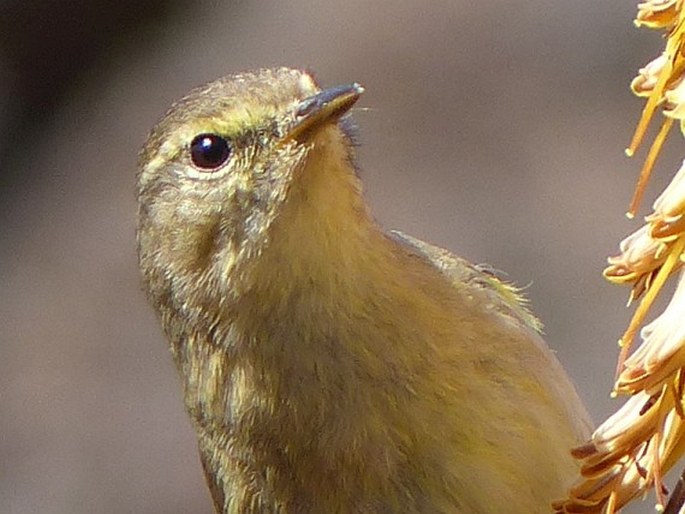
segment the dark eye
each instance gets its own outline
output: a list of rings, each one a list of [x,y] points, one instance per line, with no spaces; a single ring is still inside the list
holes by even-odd
[[[190,153],[192,162],[197,168],[207,171],[213,171],[219,168],[227,162],[231,153],[231,149],[227,140],[221,136],[207,133],[209,134],[201,134],[195,137],[190,144]]]

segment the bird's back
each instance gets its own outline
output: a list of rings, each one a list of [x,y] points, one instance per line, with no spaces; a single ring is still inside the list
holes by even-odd
[[[398,232],[392,232],[390,238],[418,268],[430,267],[439,273],[457,298],[456,305],[449,293],[442,298],[443,306],[454,317],[456,340],[443,339],[437,326],[433,334],[445,362],[435,367],[446,387],[455,387],[455,394],[449,399],[444,398],[444,418],[441,425],[447,429],[452,425],[457,439],[446,453],[455,459],[448,474],[454,475],[455,495],[461,495],[460,509],[443,512],[549,512],[549,503],[570,486],[577,473],[577,466],[570,454],[570,448],[587,439],[591,428],[589,417],[567,374],[539,334],[540,324],[530,312],[515,288],[499,281],[490,271],[473,265],[447,251]],[[434,290],[427,295],[437,300],[446,293],[439,292],[438,281],[429,279]],[[422,282],[432,275],[425,270],[415,272]],[[451,345],[461,348],[451,352]]]

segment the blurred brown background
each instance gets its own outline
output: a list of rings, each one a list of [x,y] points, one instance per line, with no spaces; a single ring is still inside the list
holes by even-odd
[[[278,65],[312,68],[325,86],[358,81],[368,88],[355,114],[363,143],[359,157],[368,197],[380,224],[407,232],[508,272],[511,279],[527,288],[534,308],[545,323],[548,340],[572,375],[597,422],[619,405],[608,398],[616,355],[615,344],[630,314],[624,307],[628,290],[606,284],[599,275],[607,255],[615,253],[619,240],[638,225],[623,218],[643,152],[632,162],[622,155],[642,106],[627,90],[635,71],[661,50],[659,36],[632,28],[635,2],[582,0],[551,2],[537,0],[322,2],[267,0],[175,2],[3,0],[0,4],[0,248],[0,513],[211,513],[193,437],[184,413],[178,381],[156,320],[139,289],[134,249],[134,179],[136,156],[148,130],[172,101],[196,84],[242,69]],[[647,197],[649,204],[677,167],[683,141],[673,138]]]

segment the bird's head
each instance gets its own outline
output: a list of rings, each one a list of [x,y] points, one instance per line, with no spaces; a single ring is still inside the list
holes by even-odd
[[[236,275],[244,264],[255,260],[277,235],[273,231],[290,232],[297,229],[293,220],[287,221],[292,229],[274,228],[280,219],[297,217],[294,213],[310,205],[318,205],[318,212],[308,212],[309,217],[326,217],[326,209],[333,213],[338,202],[349,202],[345,195],[331,190],[330,174],[353,174],[351,138],[343,118],[364,90],[358,83],[321,90],[310,74],[297,70],[279,68],[229,76],[195,89],[173,105],[152,131],[141,153],[138,177],[139,218],[138,233],[139,257],[147,284],[182,289],[191,282],[222,280]],[[357,180],[346,178],[351,185]]]

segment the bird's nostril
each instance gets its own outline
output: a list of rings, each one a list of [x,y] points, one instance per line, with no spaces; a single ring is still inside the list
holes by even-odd
[[[317,98],[311,98],[301,103],[296,112],[296,116],[301,117],[305,116],[312,112],[318,104]]]

